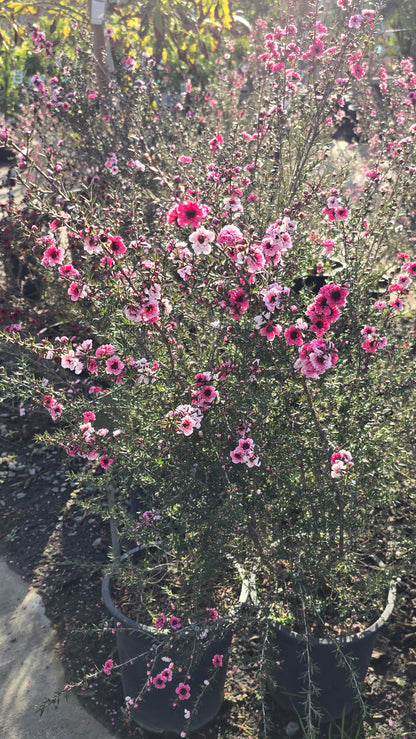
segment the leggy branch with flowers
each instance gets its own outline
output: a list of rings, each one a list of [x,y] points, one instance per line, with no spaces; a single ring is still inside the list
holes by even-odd
[[[78,57],[60,60],[53,78],[33,81],[33,131],[21,139],[3,126],[0,137],[19,154],[19,172],[32,202],[48,217],[46,225],[30,233],[33,250],[63,304],[75,311],[81,328],[79,336],[60,335],[31,345],[67,382],[66,389],[33,379],[26,391],[48,410],[56,426],[48,439],[86,461],[86,473],[102,491],[109,483],[117,490],[115,514],[124,536],[140,546],[163,545],[186,581],[185,591],[199,594],[207,574],[216,582],[230,556],[244,568],[260,571],[266,586],[258,593],[266,619],[281,619],[302,631],[302,602],[313,624],[344,629],[373,619],[373,594],[360,564],[369,550],[390,562],[391,548],[382,521],[400,488],[411,451],[408,431],[414,399],[414,233],[416,76],[411,59],[401,61],[389,73],[373,64],[379,12],[344,1],[329,13],[330,25],[314,11],[297,24],[291,17],[273,30],[258,22],[244,69],[230,56],[219,61],[215,87],[200,92],[188,82],[186,99],[168,108],[159,102],[153,60],[145,56],[120,66],[106,96],[99,96],[86,81],[83,39],[78,39]],[[348,166],[332,137],[348,96],[360,102],[361,144],[352,146]],[[125,501],[139,488],[135,520],[126,516]],[[154,687],[162,689],[171,678],[168,668],[152,678]],[[155,612],[151,606],[147,615],[158,629],[169,614]],[[48,142],[44,121],[57,133],[64,132],[58,145]],[[28,343],[16,326],[9,326],[8,341]],[[180,701],[188,699],[186,682],[178,683]],[[375,588],[384,600],[386,574]],[[192,608],[180,623],[193,622]]]

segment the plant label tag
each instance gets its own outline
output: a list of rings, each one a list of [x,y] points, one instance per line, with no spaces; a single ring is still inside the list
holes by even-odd
[[[99,25],[103,24],[105,15],[106,4],[106,0],[91,0],[91,25]]]

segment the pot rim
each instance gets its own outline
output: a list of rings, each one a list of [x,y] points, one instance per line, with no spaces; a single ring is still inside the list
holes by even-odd
[[[387,599],[387,603],[380,617],[372,624],[357,634],[343,637],[324,638],[320,638],[309,635],[303,635],[295,631],[286,628],[278,624],[275,625],[277,630],[284,635],[303,643],[307,640],[310,645],[317,646],[332,646],[335,644],[353,644],[377,632],[389,619],[395,605],[397,588],[396,580],[390,581]]]
[[[157,629],[154,627],[139,623],[124,615],[113,603],[110,590],[111,575],[106,574],[102,581],[102,596],[104,604],[110,615],[113,618],[124,626],[134,630],[143,632],[154,638],[171,634],[167,629]],[[242,579],[239,599],[236,605],[235,612],[244,606],[249,598],[250,590],[250,586],[246,580]],[[123,554],[120,558],[121,564],[127,560],[131,556],[147,549],[146,545],[140,545]],[[200,629],[199,624],[191,624],[177,630],[176,636],[185,636],[191,632]],[[236,566],[237,571],[240,573]]]

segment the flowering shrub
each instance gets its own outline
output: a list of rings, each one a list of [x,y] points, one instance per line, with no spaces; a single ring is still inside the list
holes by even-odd
[[[37,399],[58,422],[50,441],[88,462],[87,471],[102,488],[115,487],[121,524],[136,544],[160,542],[191,564],[186,572],[198,592],[208,570],[220,570],[227,555],[265,572],[270,604],[289,583],[288,600],[293,606],[298,588],[320,603],[321,592],[332,592],[340,570],[356,580],[356,554],[383,531],[383,512],[393,502],[412,450],[411,407],[415,389],[412,279],[416,272],[413,213],[416,177],[414,104],[416,79],[411,60],[402,60],[390,73],[373,67],[373,43],[378,14],[353,2],[338,2],[344,18],[331,29],[314,12],[295,24],[291,18],[271,30],[258,23],[245,69],[231,59],[218,62],[218,77],[212,89],[193,91],[172,107],[162,105],[152,59],[143,56],[140,69],[123,63],[105,96],[98,96],[87,72],[88,57],[81,37],[77,61],[60,58],[52,78],[33,81],[33,131],[23,139],[2,135],[20,156],[19,172],[47,219],[28,235],[47,282],[61,286],[63,304],[76,309],[83,335],[38,340],[30,346],[68,382],[65,390],[45,382]],[[332,137],[348,95],[361,102],[357,131],[363,143],[352,148],[348,167]],[[128,525],[123,504],[137,487],[139,513]],[[169,669],[152,677],[154,687],[162,690],[170,679]],[[189,684],[181,681],[175,689],[180,702],[188,699]],[[58,143],[48,144],[48,130],[62,133]],[[167,615],[155,615],[154,627],[163,628]],[[213,668],[223,662],[216,653]],[[30,397],[37,388],[28,382]]]

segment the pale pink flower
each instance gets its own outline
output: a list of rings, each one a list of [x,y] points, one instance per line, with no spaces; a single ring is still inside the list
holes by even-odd
[[[72,282],[69,287],[67,292],[70,296],[72,301],[75,302],[82,298],[84,298],[87,296],[88,292],[86,285],[80,285],[76,282]]]
[[[159,305],[157,301],[153,300],[149,300],[149,301],[143,304],[140,310],[140,315],[142,320],[144,324],[154,323],[158,321],[159,315]]]
[[[141,310],[140,306],[134,304],[130,304],[126,306],[125,305],[124,311],[127,318],[132,321],[140,323],[142,321]]]
[[[191,242],[193,251],[197,254],[209,254],[211,251],[211,244],[215,238],[215,232],[210,230],[205,229],[202,225],[190,235],[189,239]]]
[[[373,304],[373,308],[377,310],[383,310],[387,308],[387,302],[382,300],[378,300]]]
[[[263,289],[262,295],[264,303],[268,311],[272,312],[275,310],[280,310],[284,308],[285,304],[285,300],[290,294],[290,289],[282,286],[276,283],[274,283],[264,290]]]
[[[111,375],[118,376],[122,371],[125,365],[122,361],[117,355],[112,355],[106,362],[106,372]]]
[[[217,244],[231,246],[244,242],[244,237],[242,233],[238,227],[231,225],[225,225],[220,231],[217,237]]]
[[[181,420],[179,426],[179,430],[186,436],[190,436],[193,432],[194,428],[196,425],[195,419],[190,415],[185,415]]]

